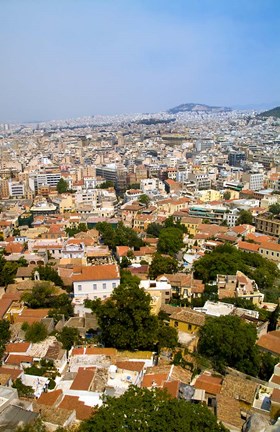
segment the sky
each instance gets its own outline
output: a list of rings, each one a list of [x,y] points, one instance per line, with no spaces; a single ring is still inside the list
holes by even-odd
[[[280,102],[280,0],[0,0],[0,49],[1,55],[0,78],[0,122],[38,121],[73,118],[90,115],[164,111],[179,104],[191,102],[223,106],[268,104],[272,106]]]

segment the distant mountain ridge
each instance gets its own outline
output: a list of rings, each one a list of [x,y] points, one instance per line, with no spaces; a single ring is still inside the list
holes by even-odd
[[[182,112],[228,112],[232,111],[232,109],[228,107],[210,106],[205,104],[191,103],[186,103],[177,106],[166,111],[170,114],[176,114]]]
[[[267,111],[265,111],[259,114],[259,117],[273,117],[280,118],[280,106],[279,106],[277,107],[276,107]]]

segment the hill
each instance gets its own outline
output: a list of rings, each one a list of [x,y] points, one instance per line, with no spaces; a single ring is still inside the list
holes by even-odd
[[[270,110],[266,111],[263,112],[258,115],[260,117],[273,117],[280,118],[280,106],[276,107]]]
[[[232,109],[228,107],[208,106],[210,105],[203,104],[189,103],[185,103],[187,104],[182,104],[168,110],[167,112],[170,114],[176,114],[182,112],[208,112],[206,113],[215,112],[227,112],[232,111]]]

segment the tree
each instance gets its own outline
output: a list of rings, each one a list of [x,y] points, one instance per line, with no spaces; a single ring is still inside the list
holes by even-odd
[[[269,381],[269,380],[272,375],[273,374],[275,365],[278,364],[280,359],[274,356],[268,352],[262,352],[260,356],[260,361],[261,359],[259,374],[258,373],[259,378],[265,381]]]
[[[273,214],[274,215],[278,215],[280,212],[280,203],[276,202],[278,203],[273,204],[269,206],[269,212]]]
[[[133,284],[121,283],[113,292],[110,298],[103,304],[99,303],[99,307],[95,309],[101,331],[102,340],[106,347],[115,347],[121,349],[152,349],[157,340],[158,323],[157,318],[150,313],[150,305],[151,297],[148,295],[134,283]]]
[[[237,225],[248,224],[252,225],[253,223],[253,217],[251,212],[246,210],[241,210],[237,219],[236,224]]]
[[[6,261],[3,255],[0,255],[0,286],[4,286],[5,288],[10,284],[14,283],[14,278],[16,274],[19,264],[16,262],[12,262]]]
[[[68,235],[69,237],[73,237],[77,234],[81,232],[86,232],[88,231],[88,227],[86,223],[79,223],[78,226],[70,227],[66,228],[65,231]]]
[[[57,187],[57,191],[59,194],[66,193],[68,190],[68,184],[66,180],[61,177],[57,184],[56,189]]]
[[[41,281],[42,280],[47,281],[54,282],[55,285],[63,287],[63,282],[57,271],[50,265],[47,264],[46,266],[39,266],[34,269],[33,274],[33,278],[36,271],[39,273]]]
[[[24,384],[23,383],[20,378],[17,378],[13,383],[12,387],[17,389],[19,397],[28,397],[33,398],[34,396],[34,391],[32,387]]]
[[[44,324],[40,322],[35,322],[29,325],[28,323],[23,323],[22,329],[25,331],[25,339],[30,342],[35,343],[41,342],[47,338],[48,334],[47,330]]]
[[[166,273],[169,274],[175,273],[178,269],[178,265],[176,259],[175,259],[171,257],[165,257],[158,253],[156,253],[153,258],[152,262],[149,269],[149,277],[152,279],[156,279],[157,277],[158,276]]]
[[[108,181],[108,180],[102,183],[98,186],[97,185],[97,189],[104,189],[113,188],[114,186],[114,185],[113,181]]]
[[[258,374],[260,361],[257,348],[255,344],[257,337],[256,327],[247,323],[237,316],[222,316],[220,317],[208,317],[205,324],[200,331],[198,346],[199,353],[212,361],[217,370],[223,371],[226,366],[234,367],[242,372],[255,376]]]
[[[183,400],[179,400],[168,395],[168,393],[158,389],[149,390],[132,386],[119,398],[108,397],[103,406],[89,419],[83,422],[79,432],[95,432],[118,431],[126,430],[132,432],[160,432],[164,431],[187,432],[219,432],[228,431],[222,425],[218,424],[216,418],[207,407],[199,404],[192,404]]]
[[[0,362],[1,364],[1,360],[5,351],[5,347],[8,342],[9,342],[11,335],[10,328],[10,324],[8,320],[0,320]]]
[[[231,192],[229,191],[225,191],[223,196],[224,200],[230,200],[231,196]]]
[[[56,339],[62,343],[64,350],[65,348],[68,352],[72,347],[72,346],[76,345],[80,343],[80,337],[79,332],[77,328],[67,327],[63,327],[62,331],[56,335]]]
[[[162,229],[164,228],[163,225],[160,224],[156,222],[152,222],[148,227],[146,233],[150,236],[158,238]]]
[[[114,250],[118,246],[126,246],[133,247],[136,249],[138,249],[145,244],[144,243],[134,230],[128,227],[124,226],[124,224],[120,222],[115,229],[108,223],[106,222],[96,223],[96,228],[100,233],[102,237],[103,243],[107,245]]]
[[[172,327],[164,325],[159,326],[158,335],[158,345],[159,349],[163,348],[174,348],[179,345],[178,344],[178,333],[176,329]]]
[[[147,208],[150,202],[150,199],[146,194],[142,194],[138,199],[138,201],[142,204],[144,204]]]
[[[51,300],[55,294],[56,291],[54,286],[50,284],[51,283],[44,281],[46,282],[37,282],[33,287],[31,292],[27,292],[23,294],[22,299],[29,307],[34,309],[36,308],[49,307]]]
[[[180,251],[180,249],[182,249],[184,245],[183,240],[183,231],[178,228],[174,228],[170,227],[172,228],[166,228],[161,231],[159,236],[159,240],[157,246],[157,252],[165,254],[174,255]]]
[[[164,224],[164,228],[176,228],[180,229],[183,233],[187,233],[187,228],[179,221],[174,222],[174,217],[172,216],[170,216],[165,220]]]

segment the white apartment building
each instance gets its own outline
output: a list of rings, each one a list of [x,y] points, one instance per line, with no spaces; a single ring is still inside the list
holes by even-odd
[[[103,300],[111,296],[113,291],[120,283],[120,276],[119,269],[117,264],[106,264],[102,265],[88,266],[83,266],[73,271],[73,276],[74,300],[78,301],[82,301],[86,299],[95,300],[99,298]]]

